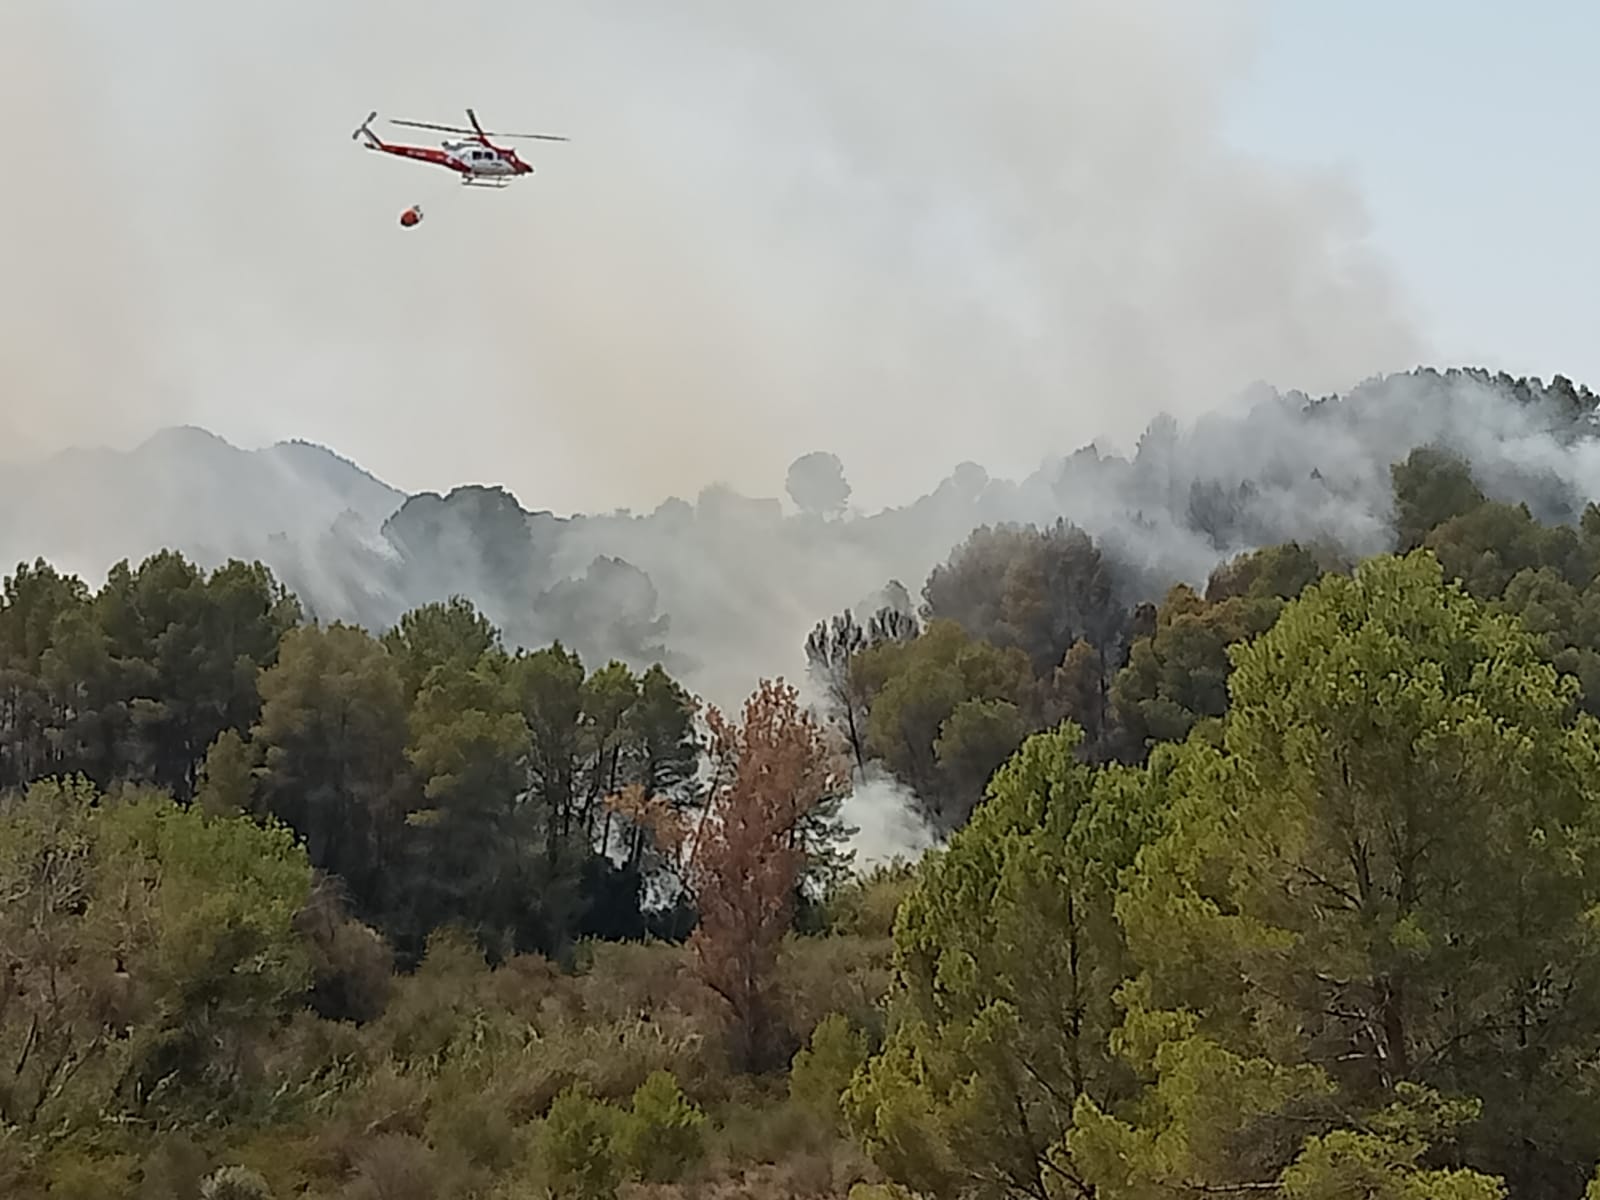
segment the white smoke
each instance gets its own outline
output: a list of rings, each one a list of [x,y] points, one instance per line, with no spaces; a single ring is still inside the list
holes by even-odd
[[[978,522],[1067,515],[1128,558],[1193,578],[1234,548],[1198,530],[1190,512],[1194,484],[1260,483],[1247,505],[1254,537],[1336,529],[1367,545],[1381,541],[1390,462],[1439,418],[1418,410],[1312,427],[1273,404],[1240,416],[1239,390],[1258,377],[1318,393],[1411,365],[1424,351],[1402,299],[1368,245],[1360,203],[1340,178],[1271,166],[1230,149],[1219,131],[1230,87],[1248,65],[1260,3],[1182,0],[975,0],[789,6],[687,0],[671,7],[285,0],[264,8],[150,0],[10,0],[0,5],[0,95],[13,111],[48,114],[19,168],[0,178],[0,457],[33,459],[61,446],[128,445],[169,424],[195,422],[244,445],[306,437],[351,455],[405,493],[473,481],[507,484],[527,508],[623,513],[537,528],[555,580],[614,554],[643,569],[671,626],[686,682],[723,707],[735,708],[758,676],[802,671],[809,625],[898,577],[915,594],[928,570]],[[173,544],[212,562],[230,552],[294,563],[321,608],[393,615],[393,605],[480,589],[481,577],[451,564],[392,591],[399,564],[378,530],[383,488],[359,494],[308,486],[305,464],[244,487],[253,467],[234,455],[147,456],[121,480],[111,457],[99,457],[63,487],[59,463],[0,478],[0,548],[9,564],[37,553],[94,578],[115,558]],[[348,133],[375,106],[386,116],[461,120],[469,104],[495,129],[544,129],[575,139],[566,145],[530,144],[538,174],[505,193],[464,193],[446,173],[365,153]],[[789,461],[819,446],[840,454],[855,490],[858,520],[785,518],[777,495]],[[1103,436],[1132,441],[1159,412],[1182,421],[1127,462],[1077,463],[1065,471],[1040,460]],[[1013,484],[968,469],[940,483],[952,463],[975,460]],[[429,219],[400,230],[398,212],[416,201]]]
[[[1165,0],[937,0],[778,6],[695,0],[660,9],[605,1],[579,5],[290,0],[245,12],[196,0],[11,0],[0,8],[0,97],[48,118],[0,186],[0,319],[13,334],[0,367],[0,454],[137,439],[164,425],[193,421],[242,444],[299,436],[339,447],[406,491],[480,480],[508,484],[530,508],[647,507],[718,480],[759,495],[798,454],[823,444],[851,465],[859,504],[873,507],[926,489],[963,457],[1015,477],[1036,467],[1041,451],[1105,435],[1131,439],[1158,410],[1188,416],[1221,404],[1255,377],[1320,391],[1414,362],[1421,348],[1381,264],[1368,252],[1361,205],[1339,179],[1266,165],[1231,149],[1219,132],[1230,87],[1248,64],[1259,3]],[[569,144],[528,143],[538,174],[504,193],[464,192],[446,172],[363,152],[347,134],[367,112],[459,123],[471,104],[492,128],[567,133]],[[429,220],[402,231],[398,212],[420,200]]]
[[[863,780],[859,778],[840,810],[841,821],[855,830],[846,846],[853,853],[852,870],[864,873],[876,866],[900,860],[914,862],[940,843],[923,817],[916,797],[912,791],[873,764]]]

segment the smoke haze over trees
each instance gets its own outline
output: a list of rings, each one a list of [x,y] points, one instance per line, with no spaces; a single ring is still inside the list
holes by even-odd
[[[1264,390],[1190,425],[1158,418],[1126,457],[1083,446],[1020,480],[1000,480],[965,462],[932,492],[898,507],[825,516],[712,484],[691,499],[670,498],[648,513],[554,515],[489,484],[407,497],[329,450],[295,442],[248,453],[198,429],[168,430],[131,453],[76,450],[0,476],[0,553],[12,564],[40,558],[95,581],[114,563],[171,547],[209,568],[234,558],[265,563],[315,620],[352,622],[380,634],[411,609],[465,595],[515,649],[561,640],[591,668],[616,658],[637,672],[659,662],[698,696],[733,709],[761,677],[780,674],[801,683],[811,701],[826,703],[830,683],[809,664],[805,643],[815,624],[848,610],[863,629],[885,610],[915,624],[929,614],[1026,661],[1014,684],[996,684],[980,708],[932,708],[926,737],[880,750],[861,772],[847,814],[867,858],[917,848],[962,819],[988,772],[1026,730],[1071,711],[1101,751],[1125,758],[1147,730],[1186,728],[1186,713],[1217,707],[1195,695],[1168,709],[1159,659],[1135,645],[1150,608],[1177,582],[1202,590],[1216,567],[1248,549],[1294,541],[1322,565],[1414,543],[1417,516],[1396,509],[1389,471],[1416,446],[1461,456],[1473,464],[1473,494],[1528,504],[1535,519],[1571,522],[1599,489],[1593,394],[1559,377],[1546,384],[1469,370],[1419,371],[1374,380],[1347,394],[1321,398]],[[789,478],[839,479],[828,454],[800,460]],[[855,738],[864,745],[872,733],[863,693]],[[918,661],[955,631],[949,628],[916,651]],[[1030,608],[1041,589],[1065,607]],[[951,718],[942,767],[934,743]]]
[[[1182,1195],[1573,1197],[1600,1187],[1596,1060],[1600,1052],[1600,853],[1600,505],[1551,486],[1526,503],[1498,498],[1506,468],[1425,445],[1390,465],[1393,555],[1290,542],[1262,545],[1130,605],[1126,569],[1073,524],[977,526],[929,573],[922,612],[892,583],[867,614],[819,618],[803,649],[821,677],[815,712],[788,683],[761,679],[736,718],[705,709],[661,665],[585,662],[560,643],[518,649],[465,597],[409,609],[384,634],[312,621],[264,565],[234,561],[206,573],[170,550],[113,569],[97,588],[41,562],[10,574],[0,595],[0,895],[22,899],[0,907],[0,1186],[16,1197],[455,1195],[678,1199],[693,1194],[872,1200]],[[911,792],[945,845],[917,866],[842,872],[850,771]],[[519,523],[490,493],[472,510],[503,536]]]
[[[712,484],[690,498],[667,498],[650,512],[556,515],[496,484],[408,497],[326,450],[297,443],[246,453],[198,430],[170,430],[130,453],[79,450],[0,475],[0,562],[40,557],[94,580],[115,562],[172,547],[210,567],[233,557],[262,560],[323,620],[348,619],[382,631],[410,607],[461,593],[472,598],[514,645],[538,645],[559,636],[592,661],[617,656],[637,667],[666,661],[701,695],[735,706],[762,673],[803,674],[805,636],[818,617],[850,607],[865,621],[893,581],[906,581],[919,605],[921,582],[978,526],[1011,522],[1049,527],[1062,518],[1093,539],[1120,605],[1157,599],[1173,581],[1202,584],[1212,569],[1240,551],[1291,540],[1367,555],[1396,543],[1389,468],[1416,446],[1435,445],[1468,458],[1490,497],[1528,502],[1539,519],[1569,520],[1600,493],[1592,394],[1559,378],[1545,385],[1480,372],[1425,370],[1373,380],[1347,394],[1318,399],[1264,389],[1191,424],[1160,417],[1125,456],[1087,446],[1053,456],[1027,477],[1007,481],[965,462],[930,493],[893,507],[830,518]],[[811,460],[802,473],[827,480],[826,460]]]

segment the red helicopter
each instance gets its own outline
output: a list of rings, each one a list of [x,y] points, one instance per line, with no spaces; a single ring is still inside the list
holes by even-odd
[[[568,141],[567,137],[541,133],[520,134],[486,133],[471,108],[465,111],[473,128],[469,129],[422,122],[392,119],[390,124],[469,135],[470,140],[458,141],[444,140],[438,148],[385,142],[370,130],[370,124],[377,116],[376,110],[352,133],[352,140],[364,135],[367,149],[444,167],[459,173],[463,185],[502,188],[516,178],[534,173],[534,167],[520,159],[513,148],[495,146],[489,141],[491,137]]]

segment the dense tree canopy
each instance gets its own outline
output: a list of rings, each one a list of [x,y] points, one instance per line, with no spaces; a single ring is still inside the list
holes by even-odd
[[[20,566],[0,590],[0,1194],[23,1198],[468,1198],[738,1196],[843,1200],[1185,1200],[1260,1193],[1296,1200],[1600,1196],[1600,507],[1554,524],[1492,494],[1468,465],[1430,447],[1394,465],[1394,553],[1352,562],[1335,547],[1264,545],[1156,593],[1072,525],[980,527],[929,575],[918,614],[903,591],[818,623],[805,647],[818,707],[782,680],[762,680],[736,718],[703,706],[666,668],[589,661],[560,641],[530,646],[462,597],[421,605],[383,631],[313,621],[258,563],[202,570],[171,552],[116,567],[97,590],[40,562]],[[886,777],[907,791],[946,840],[918,864],[842,871],[845,794]],[[486,498],[495,531],[460,553],[483,558],[521,535]],[[424,507],[407,519],[443,555]]]
[[[1288,1195],[1370,1195],[1359,1182],[1381,1169],[1393,1194],[1496,1196],[1502,1178],[1523,1195],[1577,1195],[1600,1155],[1592,1065],[1600,1048],[1599,957],[1591,916],[1600,893],[1600,725],[1579,708],[1576,680],[1560,675],[1519,621],[1473,599],[1425,550],[1323,579],[1286,604],[1271,629],[1230,651],[1229,702],[1216,736],[1163,747],[1142,767],[1082,764],[1075,727],[1036,734],[995,778],[974,820],[926,864],[898,919],[894,1033],[850,1085],[845,1104],[870,1153],[890,1176],[928,1196],[1144,1197],[1274,1189]]]
[[[354,913],[385,933],[405,961],[416,959],[430,931],[448,923],[470,928],[495,958],[519,948],[558,953],[589,929],[642,933],[651,919],[643,902],[646,837],[604,806],[602,799],[635,779],[666,795],[695,773],[700,755],[693,698],[658,667],[640,677],[618,662],[590,671],[559,643],[533,652],[507,652],[494,625],[462,597],[413,609],[380,638],[354,626],[306,624],[293,599],[258,565],[230,563],[209,574],[166,552],[133,569],[121,563],[96,594],[41,561],[8,577],[0,607],[0,787],[18,787],[42,779],[79,774],[97,786],[148,785],[185,803],[202,790],[219,809],[279,819],[300,838],[313,867],[338,879]]]

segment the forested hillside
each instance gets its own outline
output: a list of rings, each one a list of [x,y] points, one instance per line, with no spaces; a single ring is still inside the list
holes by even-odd
[[[923,496],[875,511],[853,504],[852,475],[870,476],[874,463],[841,463],[828,453],[804,454],[766,496],[745,496],[713,482],[695,496],[668,498],[652,511],[558,514],[543,509],[536,481],[525,497],[490,482],[409,496],[329,451],[295,442],[247,453],[193,428],[167,431],[126,454],[78,451],[0,475],[0,564],[44,558],[97,584],[115,562],[171,549],[211,571],[233,558],[263,562],[319,621],[342,620],[381,634],[407,611],[461,594],[498,626],[508,647],[538,648],[558,639],[592,663],[618,658],[638,672],[659,661],[697,694],[734,709],[763,674],[801,674],[803,638],[818,615],[850,607],[864,623],[897,579],[912,589],[977,526],[1016,523],[1049,527],[1063,513],[1118,566],[1123,603],[1155,602],[1177,580],[1199,587],[1219,564],[1245,551],[1290,541],[1365,556],[1393,545],[1389,466],[1416,447],[1435,446],[1470,459],[1489,496],[1527,504],[1540,520],[1572,521],[1583,507],[1595,434],[1595,394],[1558,376],[1547,383],[1477,370],[1421,370],[1374,379],[1344,394],[1317,398],[1265,388],[1188,424],[1160,415],[1126,453],[1089,442],[1068,455],[1042,446],[1038,469],[1017,480],[992,476],[980,464],[964,462]]]
[[[384,631],[316,621],[261,562],[202,568],[175,551],[116,567],[98,588],[38,561],[5,579],[0,618],[0,1196],[98,1199],[655,1197],[1148,1199],[1269,1193],[1299,1200],[1600,1196],[1600,746],[1600,508],[1491,499],[1504,483],[1443,448],[1421,447],[1391,471],[1391,554],[1331,538],[1262,545],[1150,600],[1144,567],[1072,522],[984,525],[957,542],[913,598],[891,587],[867,613],[820,614],[803,648],[821,704],[809,710],[789,682],[765,679],[731,712],[706,703],[667,667],[585,659],[560,643],[516,647],[470,599],[418,604]],[[866,771],[892,774],[949,840],[919,863],[851,875],[839,802]]]

